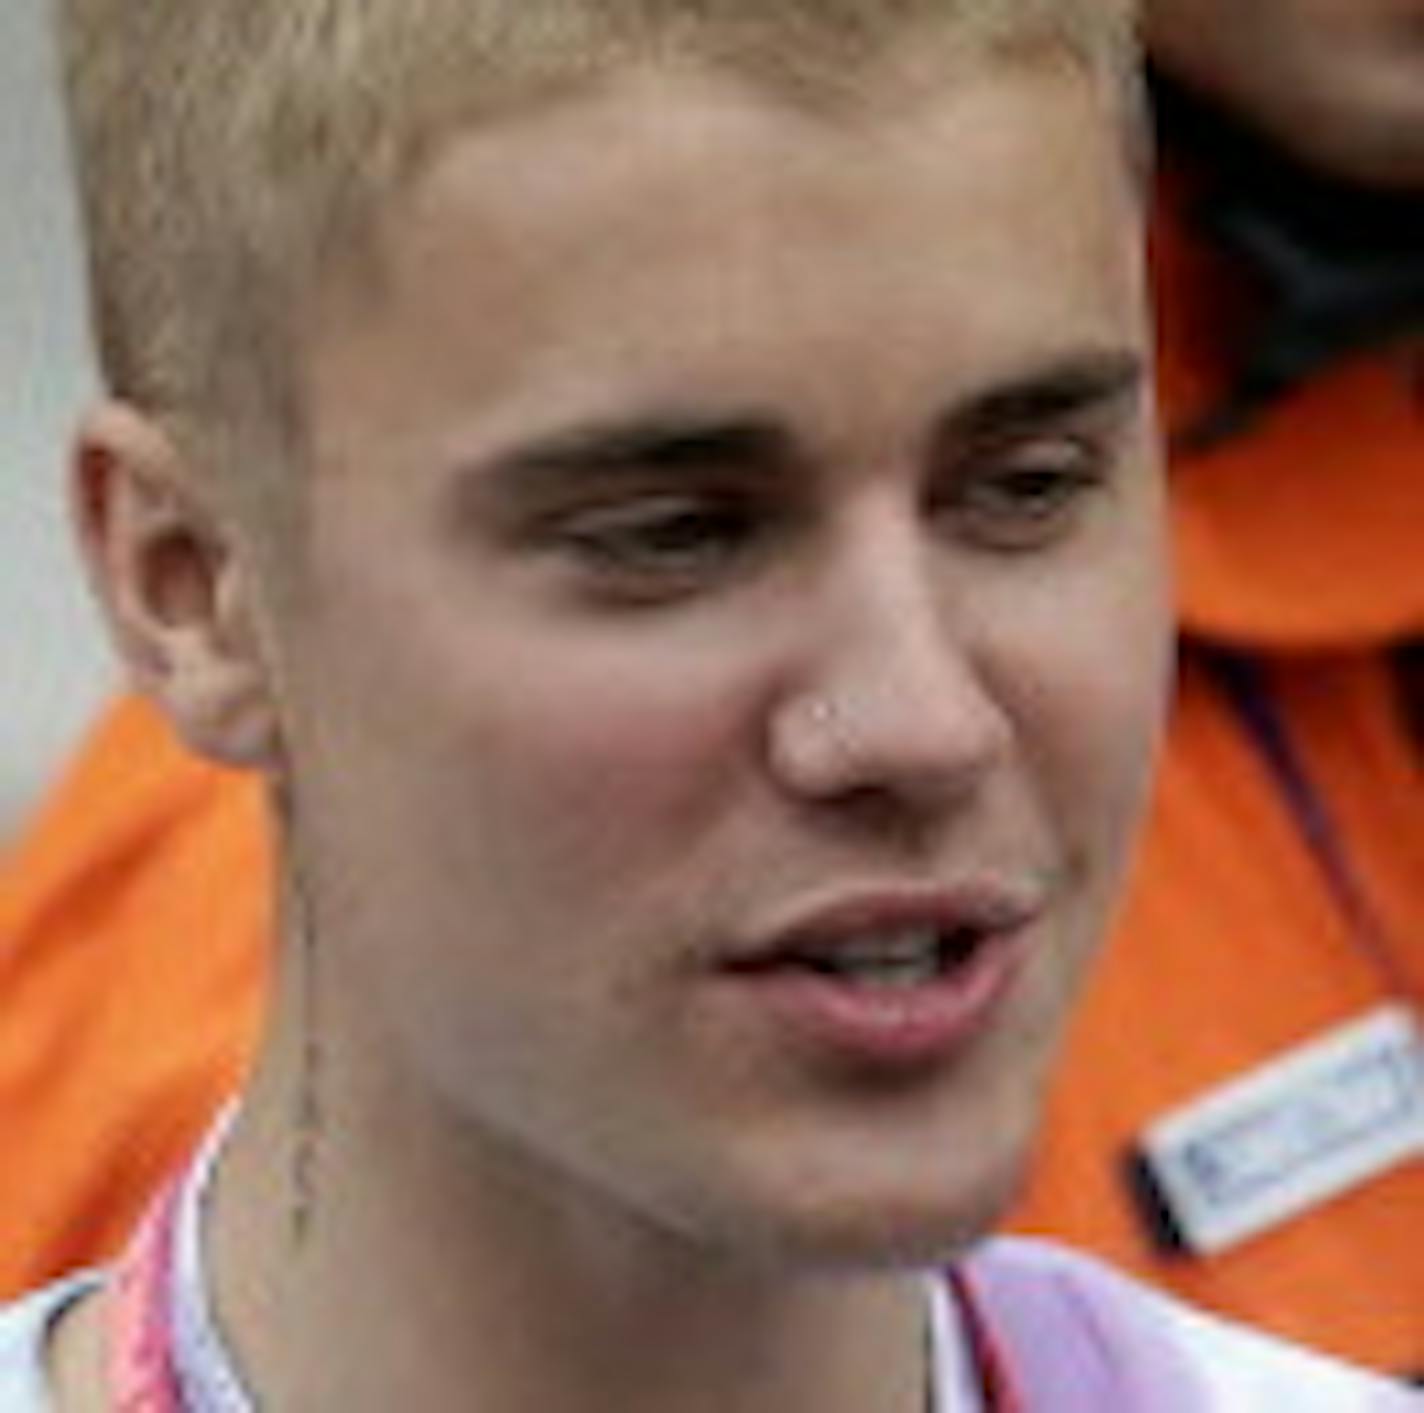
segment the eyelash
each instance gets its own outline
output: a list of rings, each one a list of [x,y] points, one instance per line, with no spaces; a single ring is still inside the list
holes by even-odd
[[[947,493],[937,499],[935,508],[969,544],[992,552],[1021,553],[1049,547],[1069,534],[1087,507],[1088,494],[1106,485],[1108,457],[1104,448],[1082,437],[1062,437],[983,454],[951,477]]]
[[[672,601],[718,585],[743,565],[788,517],[743,491],[642,491],[549,516],[540,535],[549,546],[572,557],[579,571],[588,576],[597,594],[614,602],[653,603]],[[1106,484],[1108,455],[1103,447],[1083,438],[1062,437],[1021,446],[980,451],[945,475],[945,489],[931,497],[930,512],[961,543],[991,554],[1022,554],[1048,548],[1070,535],[1086,507],[1089,494]]]
[[[553,528],[553,540],[604,581],[615,597],[672,597],[718,581],[767,531],[767,513],[742,496],[691,492],[647,494],[571,512]]]

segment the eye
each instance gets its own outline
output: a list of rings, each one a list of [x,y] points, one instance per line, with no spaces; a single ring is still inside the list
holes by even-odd
[[[751,549],[761,529],[759,513],[745,498],[731,494],[659,492],[581,508],[562,516],[552,530],[554,542],[575,560],[577,568],[593,578],[595,586],[620,596],[656,598],[688,593],[718,581]]]
[[[1057,542],[1072,530],[1087,507],[1091,493],[1105,485],[1105,458],[1100,448],[1079,439],[1063,437],[1038,441],[981,455],[957,469],[947,494],[940,500],[939,513],[949,518],[957,534],[986,549],[1014,552],[1042,548]]]

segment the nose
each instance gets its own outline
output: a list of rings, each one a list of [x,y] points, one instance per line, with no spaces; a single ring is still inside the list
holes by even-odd
[[[805,630],[813,644],[794,683],[775,704],[769,723],[769,753],[773,771],[783,788],[808,801],[875,801],[926,810],[966,797],[1008,755],[1013,737],[1013,723],[985,670],[978,634],[961,619],[933,551],[901,543],[865,552],[858,563],[816,587],[815,603],[806,605]]]

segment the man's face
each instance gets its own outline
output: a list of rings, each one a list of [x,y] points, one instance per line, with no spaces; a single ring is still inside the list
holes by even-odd
[[[359,1035],[360,1065],[459,1123],[475,1150],[517,1155],[536,1179],[654,1229],[743,1250],[862,1260],[937,1250],[981,1231],[1015,1179],[1066,1004],[1104,923],[1139,807],[1166,676],[1158,474],[1146,405],[1137,219],[1110,106],[1076,71],[1021,65],[959,72],[842,114],[813,116],[721,78],[630,72],[595,94],[451,142],[383,223],[379,293],[329,307],[308,369],[313,456],[304,578],[283,629],[295,831],[318,936],[381,1017]],[[328,999],[338,1044],[358,1045],[341,999]]]
[[[1424,187],[1424,0],[1148,0],[1148,40],[1155,59],[1169,72],[1196,86],[1306,162],[1353,181],[1399,187]]]

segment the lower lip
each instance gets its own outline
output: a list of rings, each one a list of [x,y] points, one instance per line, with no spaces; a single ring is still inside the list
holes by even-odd
[[[1021,968],[1027,951],[1020,932],[986,939],[971,958],[952,970],[916,984],[899,986],[856,983],[807,970],[788,969],[734,974],[731,978],[748,1000],[770,1011],[779,1026],[850,1063],[873,1068],[898,1069],[921,1067],[949,1057],[990,1026]]]

